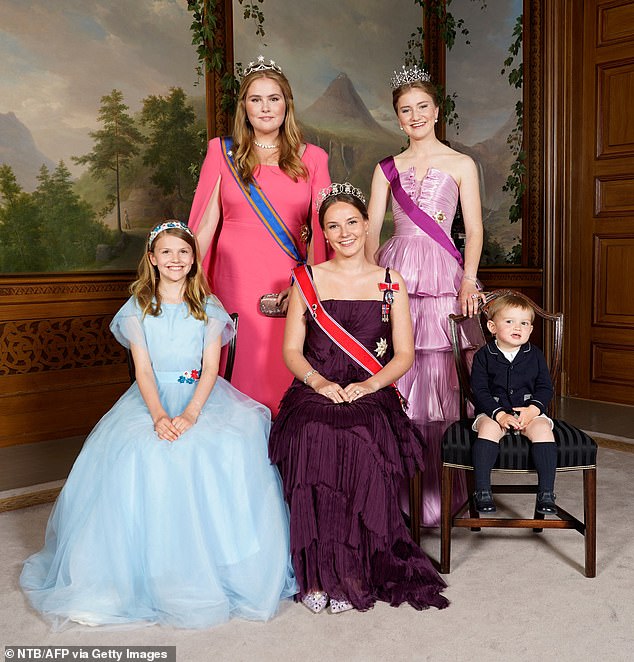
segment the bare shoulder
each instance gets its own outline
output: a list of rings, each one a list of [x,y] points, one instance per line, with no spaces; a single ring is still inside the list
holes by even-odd
[[[459,185],[474,178],[477,178],[477,167],[473,159],[466,154],[457,151],[444,145],[446,150],[439,154],[437,162],[437,166],[442,170],[450,174]]]

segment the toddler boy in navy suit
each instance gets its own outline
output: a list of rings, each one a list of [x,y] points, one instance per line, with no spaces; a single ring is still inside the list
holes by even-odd
[[[498,457],[500,440],[509,432],[520,432],[531,441],[531,454],[538,476],[536,511],[543,514],[556,514],[554,485],[557,462],[557,450],[552,430],[553,422],[545,414],[553,394],[553,387],[543,353],[528,341],[533,328],[534,310],[524,299],[511,294],[501,296],[490,303],[487,312],[489,330],[495,337],[474,355],[471,380],[476,416],[473,428],[479,435],[472,448],[475,482],[474,502],[479,513],[495,513],[496,507],[491,493],[490,473]]]

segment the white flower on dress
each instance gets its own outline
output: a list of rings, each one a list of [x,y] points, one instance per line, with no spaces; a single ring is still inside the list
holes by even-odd
[[[377,340],[377,345],[374,351],[374,353],[378,356],[376,357],[381,357],[387,352],[388,346],[387,340],[383,338],[381,338],[378,342]]]

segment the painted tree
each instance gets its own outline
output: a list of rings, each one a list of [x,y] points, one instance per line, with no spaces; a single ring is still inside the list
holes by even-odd
[[[22,190],[11,167],[7,165],[0,165],[0,271],[9,272],[42,271],[43,260],[37,211],[31,195]]]
[[[62,160],[52,173],[43,165],[38,175],[38,185],[32,197],[36,207],[45,261],[44,268],[49,271],[59,271],[87,268],[94,266],[97,245],[109,243],[113,234],[98,220],[90,204],[83,200],[74,192],[71,174]]]
[[[123,103],[123,95],[119,90],[113,89],[111,93],[102,97],[98,118],[103,125],[103,129],[89,133],[95,142],[93,149],[90,153],[79,157],[72,157],[75,163],[88,166],[90,171],[95,177],[110,181],[114,178],[115,199],[116,203],[118,230],[122,233],[121,210],[121,172],[140,151],[140,145],[146,140],[136,127],[133,118],[126,112],[130,108]]]
[[[187,98],[181,87],[170,88],[170,94],[166,97],[151,95],[144,100],[141,116],[142,123],[150,129],[147,149],[142,161],[154,170],[150,180],[166,195],[175,194],[180,202],[191,203],[195,182],[190,171],[192,156],[200,151],[198,132],[195,123],[196,118],[192,105],[187,102]]]

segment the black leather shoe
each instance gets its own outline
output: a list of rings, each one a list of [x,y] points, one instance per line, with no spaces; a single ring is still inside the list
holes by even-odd
[[[557,508],[555,504],[556,495],[551,490],[537,493],[536,508],[536,512],[545,515],[557,514]]]
[[[476,490],[473,494],[476,510],[480,513],[493,513],[497,510],[490,490]]]

